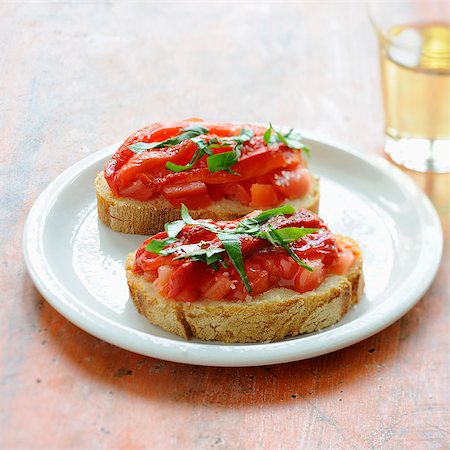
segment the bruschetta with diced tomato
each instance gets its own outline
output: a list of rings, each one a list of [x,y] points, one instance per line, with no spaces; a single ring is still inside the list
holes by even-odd
[[[363,289],[362,258],[358,244],[350,238],[334,235],[317,215],[305,209],[298,210],[288,205],[263,211],[257,210],[240,219],[231,221],[217,221],[194,218],[182,204],[179,220],[166,224],[165,230],[147,239],[136,252],[129,255],[126,264],[128,283],[135,306],[150,322],[185,338],[192,336],[205,340],[214,340],[226,342],[261,342],[282,340],[285,336],[292,336],[321,329],[337,322],[360,297]]]
[[[256,209],[267,209],[289,203],[298,209],[302,207],[317,212],[319,199],[319,182],[310,174],[305,156],[309,151],[300,134],[294,129],[280,129],[249,124],[221,123],[207,123],[196,119],[169,123],[157,123],[140,130],[129,137],[106,164],[103,171],[97,175],[96,184],[99,218],[115,231],[140,234],[153,234],[162,230],[165,223],[178,219],[181,204],[187,205],[193,218],[207,218],[215,220],[234,220]]]

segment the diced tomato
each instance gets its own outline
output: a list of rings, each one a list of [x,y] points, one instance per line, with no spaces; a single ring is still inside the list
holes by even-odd
[[[339,247],[339,252],[336,261],[330,266],[329,270],[334,273],[341,275],[347,273],[354,263],[355,259],[355,256],[351,248],[345,246]]]
[[[240,301],[247,299],[248,295],[249,295],[244,285],[241,280],[237,280],[234,286],[232,289],[228,294],[227,298],[231,300],[235,300]]]
[[[165,297],[177,301],[191,302],[205,299],[235,301],[248,301],[251,297],[278,286],[296,290],[301,293],[311,291],[318,287],[329,273],[345,274],[354,263],[355,254],[351,243],[337,243],[335,237],[329,231],[324,223],[312,213],[305,210],[301,210],[288,217],[276,218],[269,223],[276,229],[295,226],[320,228],[320,230],[290,244],[290,248],[302,259],[313,268],[312,272],[302,267],[280,246],[274,246],[264,239],[258,238],[254,235],[239,235],[245,270],[252,290],[249,295],[236,268],[225,252],[222,253],[223,263],[214,267],[203,262],[190,259],[176,259],[175,255],[162,256],[147,251],[145,247],[153,239],[166,239],[167,233],[162,232],[146,240],[137,251],[133,270],[142,275],[149,281],[153,281],[155,288]],[[170,245],[186,245],[202,242],[202,248],[221,248],[222,244],[216,233],[208,230],[199,225],[187,225],[177,235],[179,242]],[[210,220],[206,222],[220,229],[230,229],[237,225],[239,221],[224,221],[214,222]],[[246,217],[256,216],[260,211],[255,211]]]
[[[313,260],[318,258],[322,258],[324,263],[328,265],[333,262],[337,252],[336,238],[329,230],[321,228],[323,229],[318,232],[309,234],[300,240],[296,241],[292,246],[293,250],[297,253],[303,254],[303,258]]]
[[[282,172],[274,176],[274,185],[276,190],[288,198],[291,199],[302,197],[308,193],[311,187],[311,176],[309,171],[306,168],[300,167],[293,171],[287,170],[280,171]]]
[[[193,182],[185,184],[165,186],[162,191],[163,196],[175,207],[180,207],[183,202],[189,209],[197,209],[209,206],[212,202],[207,192],[205,183],[201,182]]]
[[[197,299],[197,295],[196,291],[191,289],[192,288],[185,288],[178,293],[175,299],[176,301],[183,302],[192,302],[196,300]]]
[[[176,267],[172,267],[168,265],[163,265],[158,268],[157,274],[158,272],[158,275],[155,281],[154,280],[154,285],[157,291],[161,293],[165,291],[165,288],[170,278],[177,269]]]
[[[188,197],[192,196],[193,197],[199,195],[207,195],[205,183],[201,182],[194,182],[186,184],[174,185],[165,186],[162,191],[164,196],[168,199],[183,197]]]
[[[224,274],[221,274],[214,277],[213,282],[210,286],[204,293],[204,297],[207,299],[218,300],[222,300],[232,288],[232,282],[229,277]]]
[[[301,268],[298,274],[295,279],[295,290],[301,293],[307,292],[316,289],[320,285],[323,280],[325,276],[325,272],[323,263],[319,260],[318,260],[308,262],[308,266],[312,267],[313,271],[309,271],[305,268]]]
[[[252,268],[247,271],[247,275],[251,286],[252,286],[252,297],[266,291],[269,289],[269,273],[265,270],[259,270]]]
[[[170,204],[175,208],[179,208],[183,203],[188,209],[192,210],[205,208],[211,205],[212,203],[211,199],[206,197],[179,197],[181,198],[168,199]]]
[[[209,185],[208,184],[207,189],[208,194],[212,201],[216,202],[224,199],[224,194],[221,189],[221,185]]]
[[[265,270],[268,274],[268,281],[270,286],[277,283],[280,277],[281,272],[281,268],[279,264],[279,257],[271,252],[267,256],[265,253],[261,253],[260,258],[259,257],[261,268]],[[256,259],[256,255],[250,261],[250,265],[252,260]]]
[[[155,271],[147,271],[143,273],[143,275],[145,280],[151,282],[155,281],[157,277],[157,272]]]
[[[291,258],[284,258],[280,260],[281,273],[281,277],[284,281],[289,282],[293,282],[294,279],[299,270],[299,266],[298,263]]]
[[[173,258],[170,256],[154,256],[149,258],[145,254],[138,260],[136,260],[136,263],[139,263],[140,269],[145,272],[155,270],[157,270],[160,266],[168,264],[173,266]]]
[[[169,278],[166,283],[165,291],[169,297],[176,299],[179,293],[185,289],[189,284],[195,284],[196,280],[199,274],[195,269],[199,269],[198,263],[189,260],[183,263]]]
[[[266,145],[263,138],[265,127],[248,124],[243,125],[226,123],[205,123],[195,118],[184,121],[168,123],[156,123],[129,136],[105,166],[104,173],[106,180],[114,195],[133,198],[142,201],[160,196],[168,188],[177,185],[190,185],[198,182],[206,184],[207,192],[203,194],[167,197],[174,207],[178,207],[182,202],[194,209],[199,209],[209,206],[212,202],[226,198],[237,201],[244,205],[252,203],[256,206],[274,206],[285,198],[301,197],[308,189],[308,171],[304,169],[301,152],[289,148],[281,143]],[[239,160],[232,168],[238,175],[222,170],[212,173],[207,169],[206,155],[202,156],[191,169],[179,172],[173,172],[165,167],[167,162],[183,165],[187,164],[199,148],[193,140],[187,139],[178,144],[160,148],[155,148],[136,153],[129,148],[132,144],[160,142],[180,135],[183,129],[200,124],[209,131],[200,138],[207,139],[237,136],[243,127],[252,130],[254,134],[252,138],[244,143],[241,149]],[[251,184],[271,185],[275,190],[266,189],[250,195]],[[227,146],[212,149],[213,153],[222,153],[231,149]],[[278,173],[277,178],[273,176],[274,171]],[[222,189],[215,189],[215,184]]]
[[[203,278],[202,282],[198,287],[199,293],[201,294],[201,298],[207,298],[205,294],[211,286],[215,283],[216,277],[214,274],[210,276],[208,276]]]
[[[256,183],[251,186],[251,190],[252,206],[257,207],[262,207],[273,206],[279,203],[278,197],[275,189],[273,185]]]
[[[139,178],[130,185],[125,188],[121,190],[121,195],[133,198],[137,200],[142,201],[149,199],[153,194],[154,188],[143,182],[141,178]]]
[[[251,200],[251,196],[250,191],[240,184],[238,183],[225,183],[225,184],[214,186],[216,191],[217,190],[222,193],[222,198],[224,198],[236,201],[244,205],[249,205]]]
[[[250,236],[243,235],[240,239],[242,252],[243,255],[246,256],[264,248],[265,248],[269,245],[268,242],[260,239],[254,239]]]

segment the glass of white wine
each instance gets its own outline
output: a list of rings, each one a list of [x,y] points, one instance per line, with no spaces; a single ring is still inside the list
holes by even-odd
[[[450,172],[450,0],[423,0],[379,1],[369,1],[369,15],[378,37],[379,43],[381,78],[384,105],[386,138],[385,151],[393,161],[410,169],[422,172]]]

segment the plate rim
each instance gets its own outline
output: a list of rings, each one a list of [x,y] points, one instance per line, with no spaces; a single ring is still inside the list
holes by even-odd
[[[112,326],[108,328],[85,318],[66,298],[61,299],[42,277],[37,268],[37,262],[43,263],[44,255],[33,254],[30,244],[30,236],[33,232],[32,223],[41,223],[52,204],[51,199],[55,200],[67,184],[85,169],[99,162],[113,153],[120,143],[114,144],[99,150],[72,165],[59,175],[39,194],[29,212],[24,227],[22,243],[25,264],[34,284],[45,300],[65,318],[86,332],[104,341],[124,349],[155,358],[181,363],[209,366],[236,367],[255,366],[285,363],[309,358],[336,351],[362,341],[386,328],[404,315],[421,299],[432,283],[439,268],[443,250],[443,236],[441,223],[437,213],[429,198],[414,181],[399,169],[380,156],[364,154],[345,144],[328,139],[300,130],[307,140],[331,147],[339,152],[347,153],[367,163],[374,169],[380,171],[389,178],[395,178],[396,183],[401,182],[402,188],[406,191],[415,193],[434,228],[438,230],[430,269],[421,280],[417,289],[405,294],[395,308],[387,307],[390,314],[387,320],[377,320],[371,317],[381,305],[364,317],[364,324],[360,323],[356,326],[357,319],[340,327],[331,346],[329,342],[324,350],[320,345],[320,334],[302,337],[301,341],[295,339],[270,343],[235,344],[211,343],[200,343],[188,341],[175,341],[169,338],[157,336],[114,322],[94,312],[95,316]],[[139,338],[131,343],[129,338],[125,344],[121,335],[114,334],[117,329]],[[299,348],[299,342],[307,349]],[[41,261],[35,261],[40,256]]]

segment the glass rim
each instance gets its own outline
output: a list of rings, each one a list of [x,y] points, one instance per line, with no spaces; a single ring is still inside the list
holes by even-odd
[[[376,15],[372,9],[372,4],[370,1],[366,1],[366,5],[367,15],[372,26],[379,40],[388,44],[393,47],[407,51],[413,51],[417,53],[419,51],[421,55],[429,55],[429,52],[423,50],[422,45],[419,49],[417,46],[396,42],[394,37],[388,34],[388,29],[395,25],[394,23],[389,27],[385,26],[383,27],[375,17]],[[439,25],[446,26],[450,28],[450,21],[446,21],[445,18],[443,19],[433,21],[434,24]],[[405,23],[399,22],[397,25],[403,25],[409,23],[415,23],[412,21],[409,22],[405,17]],[[441,53],[443,57],[450,58],[450,53]]]
[[[411,24],[420,24],[431,23],[450,28],[450,20],[446,17],[434,17],[425,18],[417,17],[417,20],[404,16],[403,21],[399,18],[391,23],[390,25],[383,25],[378,12],[375,8],[380,6],[380,3],[376,1],[366,0],[366,10],[369,21],[379,40],[392,46],[407,51],[412,51],[416,52],[420,51],[420,54],[425,55],[429,54],[429,52],[423,51],[422,45],[419,49],[417,45],[407,44],[403,42],[399,42],[395,40],[395,36],[390,36],[388,32],[393,27],[400,25]],[[390,8],[393,13],[395,5],[388,3],[386,11]],[[444,57],[450,58],[450,54],[448,53],[439,53]]]

